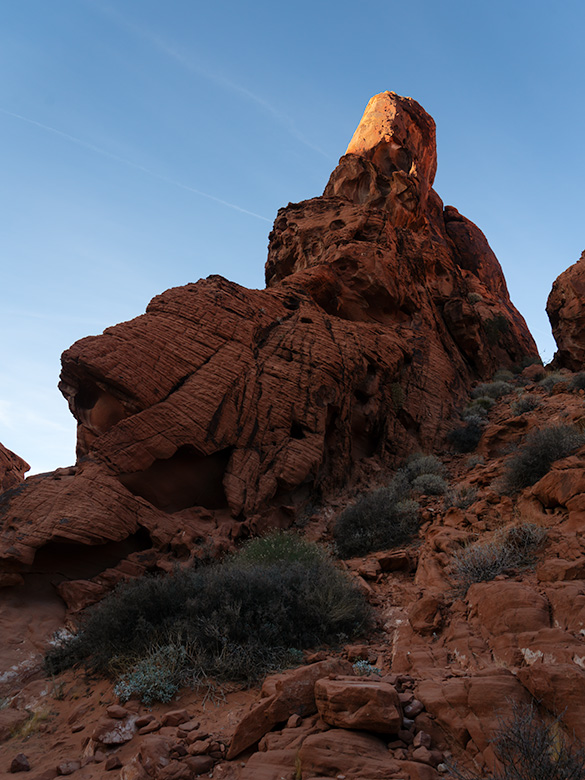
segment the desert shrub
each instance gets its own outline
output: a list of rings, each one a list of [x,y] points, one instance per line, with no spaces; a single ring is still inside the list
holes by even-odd
[[[429,495],[442,495],[446,492],[448,485],[444,478],[438,474],[428,473],[423,473],[413,479],[412,484],[412,488],[414,492]]]
[[[354,635],[369,623],[369,611],[362,593],[328,556],[320,552],[313,555],[289,535],[284,535],[297,552],[293,555],[282,537],[274,543],[268,538],[264,543],[266,549],[272,549],[266,562],[252,563],[249,549],[221,564],[192,570],[182,570],[163,577],[148,577],[123,585],[87,612],[76,635],[54,648],[45,659],[48,670],[55,672],[80,661],[98,672],[107,672],[120,665],[122,659],[130,657],[134,663],[131,673],[139,676],[124,678],[124,685],[135,686],[159,663],[164,667],[171,651],[162,649],[158,654],[152,649],[173,646],[186,649],[189,663],[200,674],[223,679],[252,680],[279,666],[296,651]],[[178,681],[172,674],[165,678],[169,690]]]
[[[504,489],[508,492],[514,492],[534,484],[548,472],[553,462],[569,455],[585,443],[585,437],[574,427],[562,425],[532,431],[525,438],[517,453],[511,456],[507,462],[503,480]]]
[[[461,488],[449,490],[445,495],[445,508],[454,507],[465,509],[472,505],[477,500],[478,490],[473,486],[462,486]]]
[[[514,415],[520,415],[533,410],[539,406],[541,402],[537,395],[529,394],[525,394],[518,398],[519,399],[511,404],[511,410]]]
[[[327,551],[322,547],[289,531],[275,531],[264,536],[249,540],[239,549],[235,556],[238,564],[261,565],[276,563],[292,563],[297,562],[305,564],[317,563],[327,559]]]
[[[369,676],[373,674],[377,675],[381,675],[382,673],[381,669],[373,665],[366,660],[359,660],[352,664],[353,671],[356,676]]]
[[[546,538],[546,530],[534,524],[526,523],[511,526],[501,530],[490,540],[476,542],[465,547],[454,554],[451,563],[452,576],[456,584],[456,588],[463,596],[473,583],[493,580],[497,576],[513,569],[532,566],[536,559],[536,553]]]
[[[509,332],[509,322],[503,314],[498,314],[491,318],[483,321],[483,327],[488,343],[493,346],[497,345],[502,337]]]
[[[441,476],[445,476],[446,470],[442,462],[435,455],[426,455],[422,453],[416,453],[409,457],[405,465],[402,470],[407,480],[411,483],[418,477],[422,475],[428,475],[432,474]]]
[[[474,399],[486,396],[494,399],[498,399],[512,392],[514,388],[509,382],[499,380],[487,383],[483,383],[475,387],[472,391],[472,397]]]
[[[390,486],[371,491],[360,495],[355,502],[340,513],[334,526],[333,533],[338,553],[342,557],[358,556],[374,550],[386,549],[397,546],[411,540],[418,530],[419,522],[419,504],[408,498],[409,492],[405,492],[403,487],[392,482]]]
[[[128,671],[120,675],[114,689],[121,701],[125,702],[133,696],[138,696],[144,704],[149,705],[158,702],[169,703],[181,687],[186,684],[189,676],[189,661],[186,648],[180,644],[168,644],[158,647],[154,647]]]
[[[494,752],[498,761],[498,768],[485,780],[585,780],[585,746],[576,739],[570,739],[563,730],[561,717],[545,719],[540,716],[534,703],[524,704],[513,702],[509,716],[500,718],[498,728],[492,742]],[[477,774],[460,770],[454,766],[449,766],[449,775],[460,780],[481,780]]]
[[[466,418],[464,424],[450,431],[447,437],[448,442],[460,453],[472,452],[477,446],[483,434],[485,422],[479,415],[471,415]]]
[[[479,396],[467,404],[464,414],[475,414],[486,415],[496,402],[494,398],[487,396]]]
[[[479,302],[483,300],[483,296],[480,293],[476,292],[469,292],[467,296],[468,301],[471,305],[472,304]]]
[[[543,388],[550,393],[555,385],[566,380],[566,377],[558,372],[553,372],[548,374],[542,379],[538,383],[539,386]]]
[[[572,377],[570,384],[570,388],[573,390],[585,390],[585,372],[579,372]]]
[[[514,378],[513,372],[507,369],[503,369],[501,368],[496,371],[493,376],[491,381],[498,381],[511,382]]]

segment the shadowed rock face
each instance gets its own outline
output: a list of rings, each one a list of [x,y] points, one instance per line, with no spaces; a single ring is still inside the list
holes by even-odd
[[[585,252],[583,252],[579,260],[562,273],[555,281],[548,299],[546,308],[558,350],[555,355],[554,362],[557,367],[563,367],[575,371],[582,371],[585,367]]]
[[[191,552],[201,541],[247,535],[272,525],[288,525],[306,501],[323,498],[374,465],[394,466],[415,448],[429,450],[442,439],[453,412],[474,381],[538,352],[525,324],[510,301],[501,269],[482,232],[453,208],[444,208],[432,185],[436,164],[434,121],[415,101],[387,92],[372,98],[347,152],[332,175],[323,196],[279,210],[270,238],[265,290],[247,290],[216,275],[154,297],[144,315],[78,342],[63,354],[60,388],[78,422],[77,467],[30,481],[0,506],[1,554],[7,568],[32,564],[36,549],[54,541],[99,544],[126,539],[144,528],[155,546]]]

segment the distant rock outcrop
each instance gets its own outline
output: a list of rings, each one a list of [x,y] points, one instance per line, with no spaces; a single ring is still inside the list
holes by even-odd
[[[24,475],[30,468],[29,464],[17,455],[6,448],[0,442],[0,493],[16,486],[24,479]]]
[[[134,551],[136,566],[143,565],[145,547],[164,548],[184,559],[211,539],[217,544],[276,525],[287,526],[309,501],[321,500],[373,465],[393,467],[415,448],[429,450],[442,440],[454,410],[467,395],[472,382],[538,354],[524,321],[511,303],[500,266],[481,231],[451,207],[445,208],[432,187],[436,167],[435,122],[414,100],[386,92],[372,98],[347,151],[332,174],[323,196],[280,209],[270,238],[265,291],[248,290],[217,276],[167,291],[153,299],[144,315],[76,343],[64,353],[60,387],[78,423],[77,467],[33,479],[4,502],[0,555],[7,568],[31,567],[38,549],[47,546],[124,544],[125,555]]]
[[[581,255],[580,259],[560,275],[554,283],[547,302],[547,311],[558,350],[555,355],[554,362],[557,367],[564,367],[576,372],[585,369],[585,250]]]

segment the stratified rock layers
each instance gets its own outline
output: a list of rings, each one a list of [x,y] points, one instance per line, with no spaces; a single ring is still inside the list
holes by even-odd
[[[0,493],[16,486],[24,479],[24,473],[30,469],[30,465],[13,452],[5,447],[0,442]]]
[[[538,352],[522,318],[510,302],[501,268],[481,231],[451,207],[444,209],[432,186],[436,163],[434,122],[415,101],[387,92],[372,98],[347,152],[333,173],[323,196],[279,210],[270,238],[265,291],[248,290],[216,276],[157,295],[143,316],[76,343],[64,353],[60,386],[78,422],[78,464],[71,472],[35,479],[3,502],[1,555],[9,567],[32,563],[36,549],[50,542],[101,544],[147,530],[154,545],[189,548],[208,537],[225,538],[252,533],[271,525],[288,525],[305,502],[326,497],[375,462],[392,467],[414,449],[430,450],[443,436],[453,412],[474,381]]]

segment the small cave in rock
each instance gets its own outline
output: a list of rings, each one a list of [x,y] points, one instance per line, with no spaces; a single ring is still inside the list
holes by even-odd
[[[128,416],[128,412],[120,400],[101,388],[90,379],[81,384],[74,397],[75,416],[78,421],[97,435],[101,435],[118,422]]]
[[[51,578],[54,583],[61,580],[91,579],[105,570],[114,567],[132,553],[143,551],[152,548],[152,541],[147,530],[141,527],[137,532],[120,541],[113,541],[98,545],[83,544],[65,541],[52,541],[42,547],[37,551],[29,573],[34,575],[48,573],[55,576]]]
[[[155,460],[146,470],[119,475],[122,484],[132,493],[143,498],[159,509],[168,513],[174,513],[191,507],[198,506],[211,510],[227,508],[227,501],[223,484],[223,479],[232,450],[228,448],[210,455],[205,455],[191,445],[183,445],[169,458]]]

